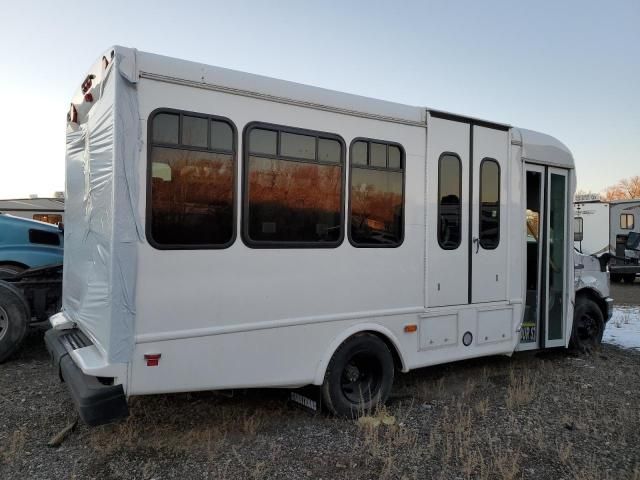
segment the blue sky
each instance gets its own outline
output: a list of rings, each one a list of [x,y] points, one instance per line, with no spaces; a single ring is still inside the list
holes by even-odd
[[[108,46],[117,44],[221,66],[413,105],[424,105],[550,133],[566,143],[576,158],[579,188],[598,191],[624,177],[640,173],[640,1],[437,1],[409,2],[285,1],[121,2],[92,3],[67,0],[63,2],[3,2],[0,20],[0,143],[0,198],[23,196],[32,193],[47,195],[64,188],[64,141],[65,117],[70,98],[84,77],[87,69]]]

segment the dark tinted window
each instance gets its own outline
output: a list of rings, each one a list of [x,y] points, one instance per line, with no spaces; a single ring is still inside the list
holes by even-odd
[[[215,150],[233,151],[233,131],[230,125],[226,122],[215,120],[211,120],[211,148]]]
[[[370,157],[370,166],[385,168],[386,166],[386,159],[387,145],[376,143],[370,143],[371,152]]]
[[[160,113],[160,114],[155,115],[152,129],[153,135],[152,133],[153,142],[157,143],[174,144],[179,144],[179,114]]]
[[[630,214],[624,213],[620,215],[620,228],[623,229],[633,229],[634,227],[634,218],[633,214]]]
[[[318,160],[324,162],[339,163],[341,160],[341,145],[339,141],[320,138],[318,142]]]
[[[150,176],[150,239],[158,248],[221,247],[226,246],[232,241],[234,234],[234,182],[235,156],[233,150],[233,130],[230,123],[216,119],[178,114],[171,114],[181,122],[182,143],[172,146],[158,146],[154,136],[149,148]],[[166,123],[164,119],[168,114],[161,113],[152,117],[153,131],[156,132],[156,122]],[[218,125],[217,130],[212,129],[211,142],[216,148],[208,148],[208,132],[210,124],[224,124],[224,128]],[[225,133],[213,135],[218,130]],[[227,135],[230,131],[231,135],[230,143]],[[214,138],[219,140],[216,144]]]
[[[351,152],[351,165],[367,165],[368,151],[368,143],[363,141],[357,141],[352,145]]]
[[[208,148],[208,141],[207,137],[208,133],[208,118],[194,117],[185,115],[183,117],[182,144],[190,146]]]
[[[312,132],[298,133],[287,128],[274,126],[272,131],[250,126],[247,137],[249,141],[245,172],[245,214],[244,224],[246,240],[252,246],[296,247],[309,246],[335,246],[342,240],[342,161],[343,155],[341,142],[329,134]],[[255,132],[268,132],[276,136],[269,138],[269,144],[279,145],[281,150],[268,157],[253,153],[265,149],[265,134]]]
[[[29,239],[30,243],[58,246],[60,245],[60,235],[54,232],[50,232],[36,229],[29,229]]]
[[[479,240],[480,244],[483,248],[488,250],[497,248],[500,238],[500,168],[498,163],[492,159],[485,159],[481,162],[480,171],[480,200],[479,223]]]
[[[438,241],[440,246],[446,250],[456,249],[461,244],[461,161],[455,154],[444,154],[439,158],[438,201]]]
[[[388,149],[388,164],[389,168],[394,169],[401,169],[401,152],[400,148],[396,146],[390,145]]]
[[[251,153],[274,155],[277,153],[277,131],[258,129],[257,128],[250,131],[249,145],[249,149]]]
[[[285,132],[281,132],[281,156],[292,157],[301,159],[316,160],[316,138],[311,136],[295,134]]]
[[[401,244],[403,237],[403,205],[404,161],[400,148],[396,145],[377,142],[357,141],[352,144],[351,152],[350,199],[350,240],[356,246],[368,247],[383,246],[395,247]],[[367,158],[367,150],[370,154]]]

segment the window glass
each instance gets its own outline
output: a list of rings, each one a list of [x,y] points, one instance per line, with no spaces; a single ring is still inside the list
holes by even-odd
[[[302,135],[283,132],[281,134],[281,150],[280,154],[283,156],[298,158],[302,159],[315,160],[316,156],[315,145],[316,139],[312,136]]]
[[[251,154],[247,156],[245,174],[247,188],[245,192],[245,236],[250,244],[281,247],[312,246],[335,246],[342,238],[342,146],[339,141],[312,134],[301,134],[288,132],[285,127],[273,127],[282,129],[279,134],[281,141],[280,154],[272,158]],[[255,152],[254,133],[258,128],[249,131],[249,152]],[[316,162],[316,141],[318,145],[318,157]]]
[[[62,222],[62,215],[56,214],[34,214],[32,219],[39,221],[49,223],[55,225],[57,225]]]
[[[562,175],[551,173],[550,177],[549,192],[549,238],[548,242],[549,254],[548,282],[549,286],[547,306],[548,310],[547,333],[547,338],[551,340],[563,338],[563,321],[565,306],[563,299],[565,274],[565,236],[566,214],[566,177]]]
[[[401,151],[399,147],[393,145],[389,145],[388,150],[388,163],[389,161],[388,167],[392,169],[402,169],[401,160]]]
[[[250,151],[253,153],[273,155],[276,155],[277,151],[277,132],[275,131],[259,129],[252,129],[250,132]]]
[[[350,179],[350,240],[356,247],[397,246],[401,244],[403,237],[403,194],[404,172],[398,171],[402,164],[401,151],[399,147],[378,142],[356,141],[352,147],[352,165]],[[393,167],[387,168],[387,147],[398,154]],[[370,165],[366,161],[366,149],[370,149]],[[397,169],[392,172],[389,168]]]
[[[351,161],[353,165],[367,165],[367,158],[368,144],[363,141],[358,141],[353,144],[351,151]]]
[[[450,154],[445,154],[440,157],[439,164],[439,201],[438,224],[438,241],[440,246],[446,250],[457,249],[461,242],[461,216],[462,212],[461,207],[461,164],[460,160],[457,156]]]
[[[370,161],[370,166],[385,168],[386,166],[386,145],[378,143],[370,143],[371,152]]]
[[[403,173],[361,168],[353,168],[351,176],[351,240],[356,244],[398,245],[402,240],[403,216],[402,206],[403,194]]]
[[[333,140],[320,138],[318,142],[318,160],[322,162],[341,163],[341,145],[339,141]]]
[[[623,229],[633,229],[634,227],[634,218],[633,214],[630,214],[624,213],[620,215],[620,228]]]
[[[57,246],[61,245],[60,236],[58,233],[36,229],[31,227],[29,230],[29,243],[40,244]]]
[[[206,147],[207,131],[210,118],[205,118],[183,115],[183,143],[189,145],[189,149],[151,144],[149,152],[151,192],[150,197],[150,240],[159,248],[219,247],[228,245],[234,238],[234,170],[235,161],[233,153],[215,153]],[[154,132],[156,120],[165,123],[163,113],[153,116]],[[216,120],[212,123],[223,123],[232,131],[229,124]],[[233,148],[233,134],[229,146]]]
[[[311,163],[250,156],[248,172],[248,227],[249,239],[255,242],[337,242],[341,236],[341,167]]]
[[[233,131],[231,127],[228,123],[220,121],[212,120],[211,123],[211,148],[215,150],[220,150],[233,151]]]
[[[153,142],[157,143],[174,144],[179,144],[179,114],[160,113],[154,116],[152,134]]]
[[[207,133],[208,118],[204,118],[188,116],[183,116],[182,139],[182,144],[186,145],[206,148],[208,146]]]
[[[479,238],[480,246],[488,250],[497,248],[499,243],[500,231],[500,169],[499,164],[494,160],[490,159],[486,159],[482,161],[480,169],[480,201],[479,224]]]

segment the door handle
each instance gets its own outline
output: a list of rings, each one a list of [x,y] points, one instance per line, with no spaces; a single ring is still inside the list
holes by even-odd
[[[476,252],[475,250],[476,255],[478,253],[480,244],[479,243],[479,238],[477,237],[473,237],[473,243],[474,243],[476,247]]]

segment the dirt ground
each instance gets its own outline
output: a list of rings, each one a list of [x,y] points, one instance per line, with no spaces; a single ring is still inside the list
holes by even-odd
[[[640,353],[606,345],[596,354],[579,356],[566,351],[516,354],[513,358],[494,357],[417,370],[397,377],[389,405],[360,422],[315,415],[286,406],[287,392],[276,390],[243,391],[230,398],[212,393],[149,396],[131,399],[131,417],[118,424],[91,429],[81,423],[58,448],[47,447],[47,442],[75,418],[68,391],[52,374],[40,331],[32,334],[18,356],[0,367],[0,479],[93,478],[97,479],[270,478],[379,478],[622,479],[640,480]]]
[[[616,304],[632,305],[636,305],[640,304],[640,277],[638,277],[633,284],[621,283],[611,283],[611,296],[613,297]]]
[[[580,355],[563,350],[479,359],[398,374],[389,404],[359,421],[336,419],[323,414],[313,415],[287,405],[288,391],[261,389],[235,393],[233,397],[213,392],[131,398],[131,417],[119,423],[91,429],[80,423],[58,447],[48,447],[48,441],[76,418],[68,392],[51,371],[41,331],[31,333],[24,347],[12,360],[0,366],[0,479],[26,478],[129,479],[341,478],[366,479],[382,478],[489,479],[640,479],[640,352],[606,345],[591,355]],[[640,284],[612,284],[612,294],[618,304],[640,304]]]

